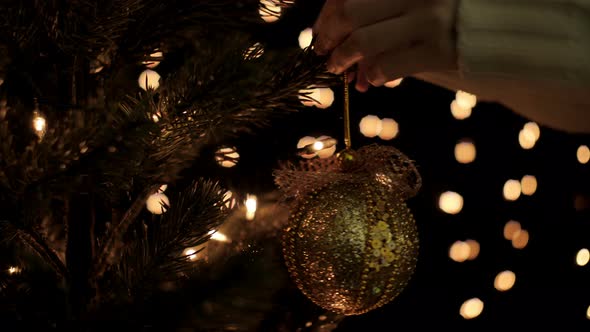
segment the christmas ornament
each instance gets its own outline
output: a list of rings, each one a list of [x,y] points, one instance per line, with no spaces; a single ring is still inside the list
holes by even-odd
[[[404,289],[414,272],[418,255],[419,244],[416,225],[411,212],[406,205],[406,200],[417,193],[421,184],[421,177],[410,159],[393,147],[372,145],[355,150],[350,149],[350,128],[347,108],[345,114],[345,141],[347,148],[332,158],[303,160],[298,164],[287,164],[275,171],[275,181],[284,195],[285,202],[289,204],[291,215],[283,236],[283,251],[286,264],[292,278],[300,290],[312,301],[325,309],[344,315],[359,315],[392,301]]]

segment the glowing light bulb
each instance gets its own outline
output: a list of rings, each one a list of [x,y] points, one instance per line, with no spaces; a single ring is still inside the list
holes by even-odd
[[[517,249],[524,249],[527,245],[529,241],[529,235],[528,231],[522,229],[515,232],[513,237],[512,240],[512,246]]]
[[[379,117],[372,115],[367,115],[361,119],[359,124],[360,132],[366,137],[372,138],[377,136],[381,133],[382,129],[382,121]]]
[[[11,274],[17,274],[21,272],[21,268],[20,268],[16,266],[10,266],[8,269],[8,273]]]
[[[577,265],[582,266],[583,266],[587,265],[590,260],[590,252],[588,249],[584,248],[579,251],[576,256],[576,261]]]
[[[540,128],[538,124],[534,122],[529,122],[524,125],[523,130],[528,137],[528,138],[532,138],[534,141],[538,141],[540,137]]]
[[[245,203],[246,209],[246,219],[248,220],[252,220],[255,218],[255,214],[257,209],[257,197],[254,195],[248,195]]]
[[[210,239],[213,240],[220,242],[230,242],[230,241],[227,236],[220,232],[218,231],[212,230],[207,234],[211,236]]]
[[[463,318],[468,319],[472,319],[478,317],[482,312],[484,307],[484,303],[478,298],[473,298],[464,302],[460,308],[460,314]]]
[[[235,167],[238,162],[240,156],[235,147],[223,147],[218,150],[215,154],[215,158],[218,164],[223,167],[228,168]]]
[[[521,192],[521,186],[520,181],[511,179],[512,180],[509,180],[504,184],[503,191],[504,198],[509,201],[513,201],[517,200],[520,196]]]
[[[146,207],[148,211],[154,214],[159,215],[165,213],[167,210],[166,206],[170,206],[170,203],[168,198],[165,194],[161,193],[156,193],[149,196],[146,202]]]
[[[463,241],[455,241],[451,246],[449,250],[449,256],[453,261],[458,262],[464,262],[469,259],[470,255],[470,247],[468,243]]]
[[[144,90],[154,90],[158,88],[159,86],[160,75],[156,72],[152,70],[148,69],[141,73],[138,79],[138,83],[140,87]]]
[[[504,238],[511,241],[514,238],[515,234],[521,230],[521,225],[518,221],[510,220],[505,225],[503,231]]]
[[[183,256],[186,256],[187,259],[191,261],[195,261],[197,258],[197,251],[193,248],[188,248],[183,251]]]
[[[229,209],[233,209],[235,207],[236,203],[235,199],[233,198],[233,194],[231,191],[227,191],[224,195],[223,200],[225,202],[224,206]]]
[[[533,195],[536,192],[537,188],[537,181],[535,176],[529,175],[525,175],[521,180],[522,194],[529,196]]]
[[[32,122],[33,128],[35,132],[40,139],[42,139],[46,132],[46,119],[40,112],[36,111],[33,114],[33,120]]]
[[[398,86],[403,82],[403,78],[398,78],[400,79],[393,80],[385,83],[384,86],[388,88],[394,88]]]
[[[305,136],[298,141],[297,145],[297,149],[302,149],[307,146],[316,142],[316,138],[315,138],[311,136]],[[301,157],[307,159],[311,159],[315,157],[316,157],[317,153],[303,153],[305,154],[300,154]]]
[[[454,152],[455,158],[459,163],[466,164],[470,163],[474,161],[476,157],[476,150],[475,146],[472,142],[468,141],[460,141],[455,147]]]
[[[477,96],[473,94],[460,90],[456,92],[455,99],[460,107],[466,109],[471,109],[477,105]]]
[[[590,149],[589,147],[585,145],[581,145],[577,150],[577,158],[580,164],[587,164],[590,160]]]
[[[397,122],[393,119],[389,118],[385,118],[381,120],[381,125],[382,129],[378,135],[381,139],[386,140],[390,140],[394,138],[398,135],[399,131],[399,126]]]
[[[313,149],[317,151],[319,151],[323,149],[324,149],[324,143],[320,141],[316,141],[313,145]]]
[[[444,212],[448,214],[458,214],[462,210],[464,202],[463,198],[460,194],[451,191],[447,191],[440,195],[439,200],[439,208]]]
[[[469,246],[469,255],[467,259],[468,260],[475,260],[478,256],[480,252],[480,243],[475,240],[470,239],[464,242]]]
[[[149,57],[155,59],[153,60],[147,60],[142,62],[146,67],[152,69],[158,66],[163,58],[163,52],[159,51],[155,51],[154,53],[150,54],[150,56]]]
[[[262,46],[262,44],[257,42],[246,50],[243,55],[244,60],[251,60],[256,59],[260,57],[264,54],[264,49]]]
[[[470,117],[472,113],[472,109],[469,107],[464,107],[459,104],[457,100],[454,100],[451,104],[451,112],[454,118],[458,120],[462,120],[466,119]]]
[[[276,2],[272,0],[260,0],[259,14],[264,21],[268,23],[271,23],[276,21],[280,18],[281,14],[281,9],[280,5]]]
[[[522,129],[519,133],[518,140],[521,147],[526,150],[532,149],[535,145],[536,144],[536,140],[534,134],[529,129],[529,131]]]
[[[298,42],[301,49],[304,49],[310,46],[311,43],[313,38],[312,28],[306,28],[300,32],[298,39]]]
[[[515,276],[514,272],[507,270],[506,271],[500,272],[496,277],[494,281],[494,286],[498,291],[502,291],[502,292],[510,290],[514,285],[516,280],[516,276]]]

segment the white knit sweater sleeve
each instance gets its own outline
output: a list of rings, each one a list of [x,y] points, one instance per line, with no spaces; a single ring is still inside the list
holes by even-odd
[[[555,129],[578,133],[590,133],[590,0],[459,0],[457,19],[457,44],[459,56],[459,72],[422,73],[415,76],[453,90],[463,90],[478,94],[484,100],[498,102],[523,116]]]
[[[457,29],[459,60],[462,73],[467,76],[484,74],[502,77],[514,77],[526,79],[558,81],[565,83],[590,85],[590,0],[461,0],[458,8]]]

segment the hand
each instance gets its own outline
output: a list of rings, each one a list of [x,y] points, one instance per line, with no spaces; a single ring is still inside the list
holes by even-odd
[[[455,32],[455,19],[458,0],[327,0],[313,28],[316,35],[315,52],[323,55],[330,54],[327,65],[330,72],[339,74],[357,65],[357,89],[362,90],[369,84],[380,86],[388,81],[418,73],[451,70],[458,69]]]

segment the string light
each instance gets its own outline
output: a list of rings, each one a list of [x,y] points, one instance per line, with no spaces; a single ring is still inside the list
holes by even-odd
[[[261,0],[260,3],[259,14],[264,21],[268,23],[271,23],[276,21],[280,18],[281,14],[281,9],[280,5],[276,2],[272,0]]]
[[[138,81],[140,88],[147,91],[148,90],[154,90],[158,88],[159,86],[160,75],[155,71],[148,69],[144,70],[139,76]]]
[[[577,150],[577,160],[582,164],[587,164],[590,160],[590,149],[589,147],[585,145],[581,145]]]
[[[257,42],[246,50],[244,53],[243,58],[246,60],[251,60],[256,59],[260,57],[264,54],[264,48],[263,48],[261,43]]]
[[[218,231],[212,230],[207,234],[211,236],[210,239],[215,241],[222,242],[230,242],[230,241],[226,235]]]
[[[471,108],[465,108],[461,106],[460,105],[457,101],[458,100],[454,100],[451,104],[451,112],[454,118],[458,120],[463,120],[468,118],[471,116],[472,110]]]
[[[300,32],[298,39],[298,42],[301,49],[304,49],[310,46],[311,42],[312,42],[313,36],[312,28],[306,28]]]
[[[441,194],[439,198],[439,208],[444,212],[448,214],[457,214],[461,212],[464,203],[463,198],[459,193],[448,191]]]
[[[529,239],[529,234],[527,230],[521,229],[514,233],[512,240],[512,246],[517,249],[523,249],[527,246]]]
[[[511,220],[506,223],[504,227],[503,234],[505,239],[511,241],[514,237],[517,232],[521,231],[521,226],[520,222],[512,220]]]
[[[324,143],[320,141],[316,141],[313,145],[313,149],[317,151],[319,151],[323,149],[324,149]]]
[[[470,163],[474,161],[476,157],[476,150],[475,146],[472,142],[468,141],[462,141],[457,143],[454,150],[455,159],[462,164],[466,164]]]
[[[528,122],[523,126],[523,130],[528,137],[533,139],[534,141],[538,141],[540,137],[540,128],[538,124],[534,122]]]
[[[464,262],[469,259],[470,255],[470,247],[468,243],[463,241],[455,241],[451,246],[449,250],[449,256],[453,261],[458,262]]]
[[[466,109],[470,109],[470,110],[477,105],[477,96],[473,94],[460,90],[458,90],[455,95],[455,99],[459,107]]]
[[[510,290],[514,285],[516,280],[516,277],[514,272],[507,270],[506,271],[500,272],[496,277],[494,281],[494,286],[498,291],[502,291],[502,292]]]
[[[158,66],[163,58],[163,52],[161,51],[156,51],[149,55],[150,60],[148,60],[142,62],[146,67],[152,69]],[[153,60],[150,59],[155,59]]]
[[[390,140],[394,138],[398,135],[399,131],[399,126],[397,122],[393,119],[389,118],[385,118],[381,120],[381,125],[382,129],[378,135],[380,139],[386,140]]]
[[[247,195],[247,198],[245,202],[246,210],[246,219],[251,221],[255,218],[255,214],[257,209],[257,197],[254,195]]]
[[[464,242],[469,246],[469,255],[467,259],[468,260],[475,260],[478,256],[480,252],[480,243],[475,240],[470,239]]]
[[[237,152],[235,147],[223,147],[218,149],[215,155],[215,159],[219,165],[226,168],[230,168],[236,166],[240,157],[239,153]]]
[[[521,180],[521,186],[522,194],[529,196],[533,195],[536,192],[537,188],[537,180],[535,176],[529,175],[525,175]]]
[[[183,256],[187,257],[188,260],[193,261],[197,260],[197,251],[193,248],[188,248],[183,251]]]
[[[381,132],[383,128],[382,120],[378,117],[374,115],[367,115],[361,119],[359,125],[360,131],[365,137],[372,138],[378,136]]]
[[[167,208],[170,204],[168,197],[163,193],[158,192],[149,196],[146,202],[146,206],[147,210],[153,214],[160,215],[166,212]]]
[[[584,248],[579,251],[578,252],[576,256],[576,264],[580,266],[584,266],[587,265],[590,260],[590,252],[588,249]]]
[[[11,275],[20,273],[22,271],[21,268],[20,268],[16,266],[10,266],[7,271],[8,271],[9,275],[10,273]]]
[[[472,319],[478,317],[482,312],[484,307],[484,303],[478,298],[473,298],[468,300],[463,303],[460,309],[460,314],[463,318],[468,319]]]
[[[520,196],[521,192],[521,186],[520,181],[512,179],[510,179],[504,184],[503,191],[503,195],[505,199],[509,201],[513,201],[517,200]]]
[[[33,128],[37,136],[41,139],[43,138],[46,132],[46,129],[47,125],[46,120],[42,113],[37,110],[33,112],[33,118],[32,122]]]

